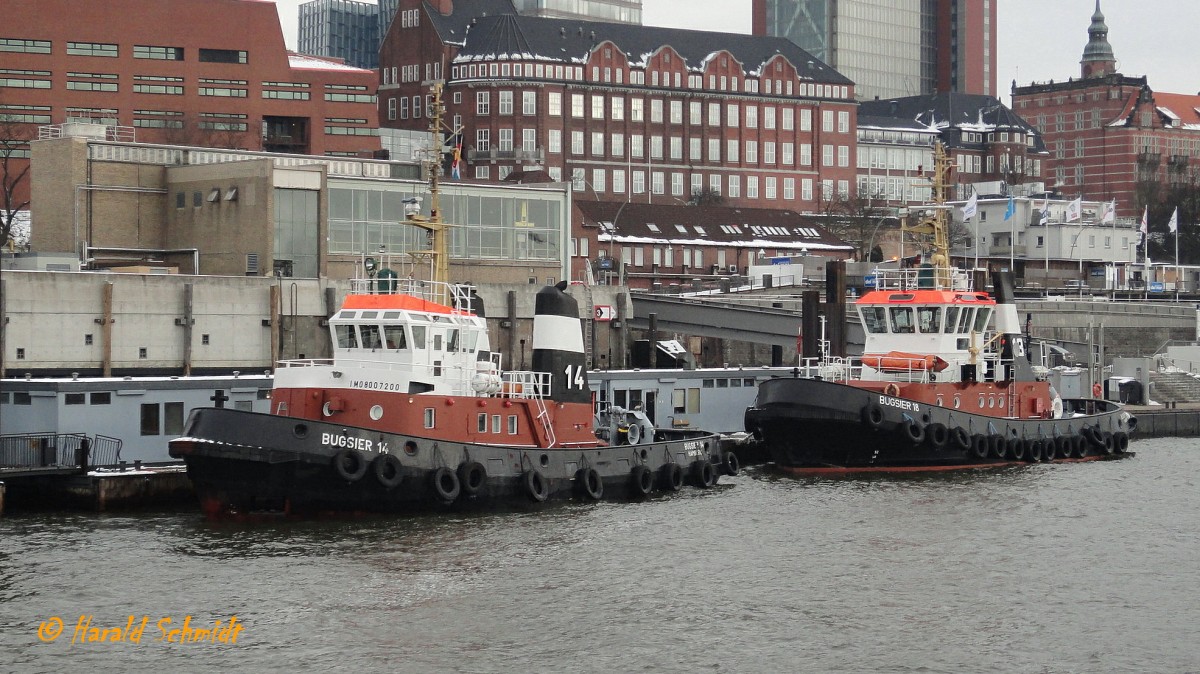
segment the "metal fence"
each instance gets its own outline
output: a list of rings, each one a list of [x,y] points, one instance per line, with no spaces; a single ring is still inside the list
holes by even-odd
[[[81,467],[85,461],[90,466],[105,466],[116,465],[120,462],[121,439],[101,435],[89,436],[82,434],[28,433],[24,434],[0,435],[0,468],[64,468]]]

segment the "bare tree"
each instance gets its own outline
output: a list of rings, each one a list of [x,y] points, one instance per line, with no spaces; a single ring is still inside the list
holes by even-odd
[[[7,245],[14,232],[18,213],[28,208],[30,204],[27,187],[21,184],[27,182],[30,166],[28,157],[29,143],[33,136],[35,126],[25,122],[15,115],[0,110],[0,245]]]
[[[702,187],[699,191],[693,192],[688,202],[689,205],[700,206],[710,205],[715,206],[724,205],[726,199],[721,192],[710,187]]]
[[[818,210],[823,216],[823,224],[830,233],[855,247],[860,260],[882,261],[882,247],[875,245],[879,231],[891,222],[898,227],[896,209],[887,207],[887,198],[883,193],[869,194],[857,194],[853,196],[834,193],[829,195],[821,194],[818,200]]]

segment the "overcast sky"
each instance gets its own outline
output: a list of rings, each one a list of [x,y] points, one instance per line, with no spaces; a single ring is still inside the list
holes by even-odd
[[[1013,79],[1020,85],[1052,80],[1059,81],[1079,75],[1079,61],[1088,38],[1087,31],[1095,4],[1094,0],[991,0],[998,3],[998,87],[1006,104]],[[1200,76],[1194,66],[1195,56],[1191,49],[1200,21],[1200,3],[1193,0],[1102,0],[1101,6],[1110,30],[1109,39],[1123,75],[1148,75],[1151,87],[1157,91],[1195,94],[1200,92]],[[750,0],[644,0],[644,24],[748,34],[750,30]],[[295,45],[298,7],[302,0],[277,0],[284,36],[290,47]]]

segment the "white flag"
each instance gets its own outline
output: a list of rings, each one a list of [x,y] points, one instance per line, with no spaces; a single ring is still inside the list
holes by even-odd
[[[1101,223],[1106,224],[1111,224],[1115,223],[1115,199],[1104,203],[1102,212]]]
[[[1140,230],[1143,240],[1148,233],[1148,206],[1146,206],[1144,210],[1143,217],[1141,221]]]
[[[962,208],[962,210],[964,219],[968,219],[974,217],[977,212],[978,195],[973,189],[972,193],[966,204]]]
[[[1079,197],[1069,203],[1066,212],[1066,221],[1069,222],[1076,221],[1081,219],[1082,201],[1082,197]]]
[[[1048,225],[1050,218],[1049,205],[1049,201],[1048,196],[1044,202],[1040,211],[1040,225],[1044,226]]]
[[[1176,233],[1178,229],[1178,208],[1176,207],[1168,223],[1168,228],[1171,233]]]

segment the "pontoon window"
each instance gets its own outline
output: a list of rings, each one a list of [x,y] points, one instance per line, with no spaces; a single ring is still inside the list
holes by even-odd
[[[860,313],[863,324],[868,332],[878,334],[887,332],[887,327],[886,312],[884,307],[876,306],[866,306],[860,308]]]
[[[973,328],[976,333],[982,333],[986,331],[990,317],[991,309],[980,307],[977,312]]]
[[[919,329],[923,333],[940,333],[940,316],[941,312],[940,307],[918,307],[917,312]]]
[[[347,349],[358,348],[357,334],[354,326],[350,325],[336,325],[335,330],[338,348]]]
[[[946,308],[946,317],[945,328],[947,333],[953,333],[956,331],[960,312],[960,308],[952,306]]]
[[[910,333],[914,332],[914,327],[911,307],[892,307],[890,313],[892,332],[897,333]]]
[[[376,349],[381,348],[382,344],[380,337],[379,327],[376,325],[360,325],[361,340],[363,348],[372,349]]]
[[[404,327],[400,325],[388,325],[384,327],[385,342],[388,349],[407,349],[407,342]]]
[[[424,349],[426,344],[426,326],[412,326],[413,348],[420,349]]]

